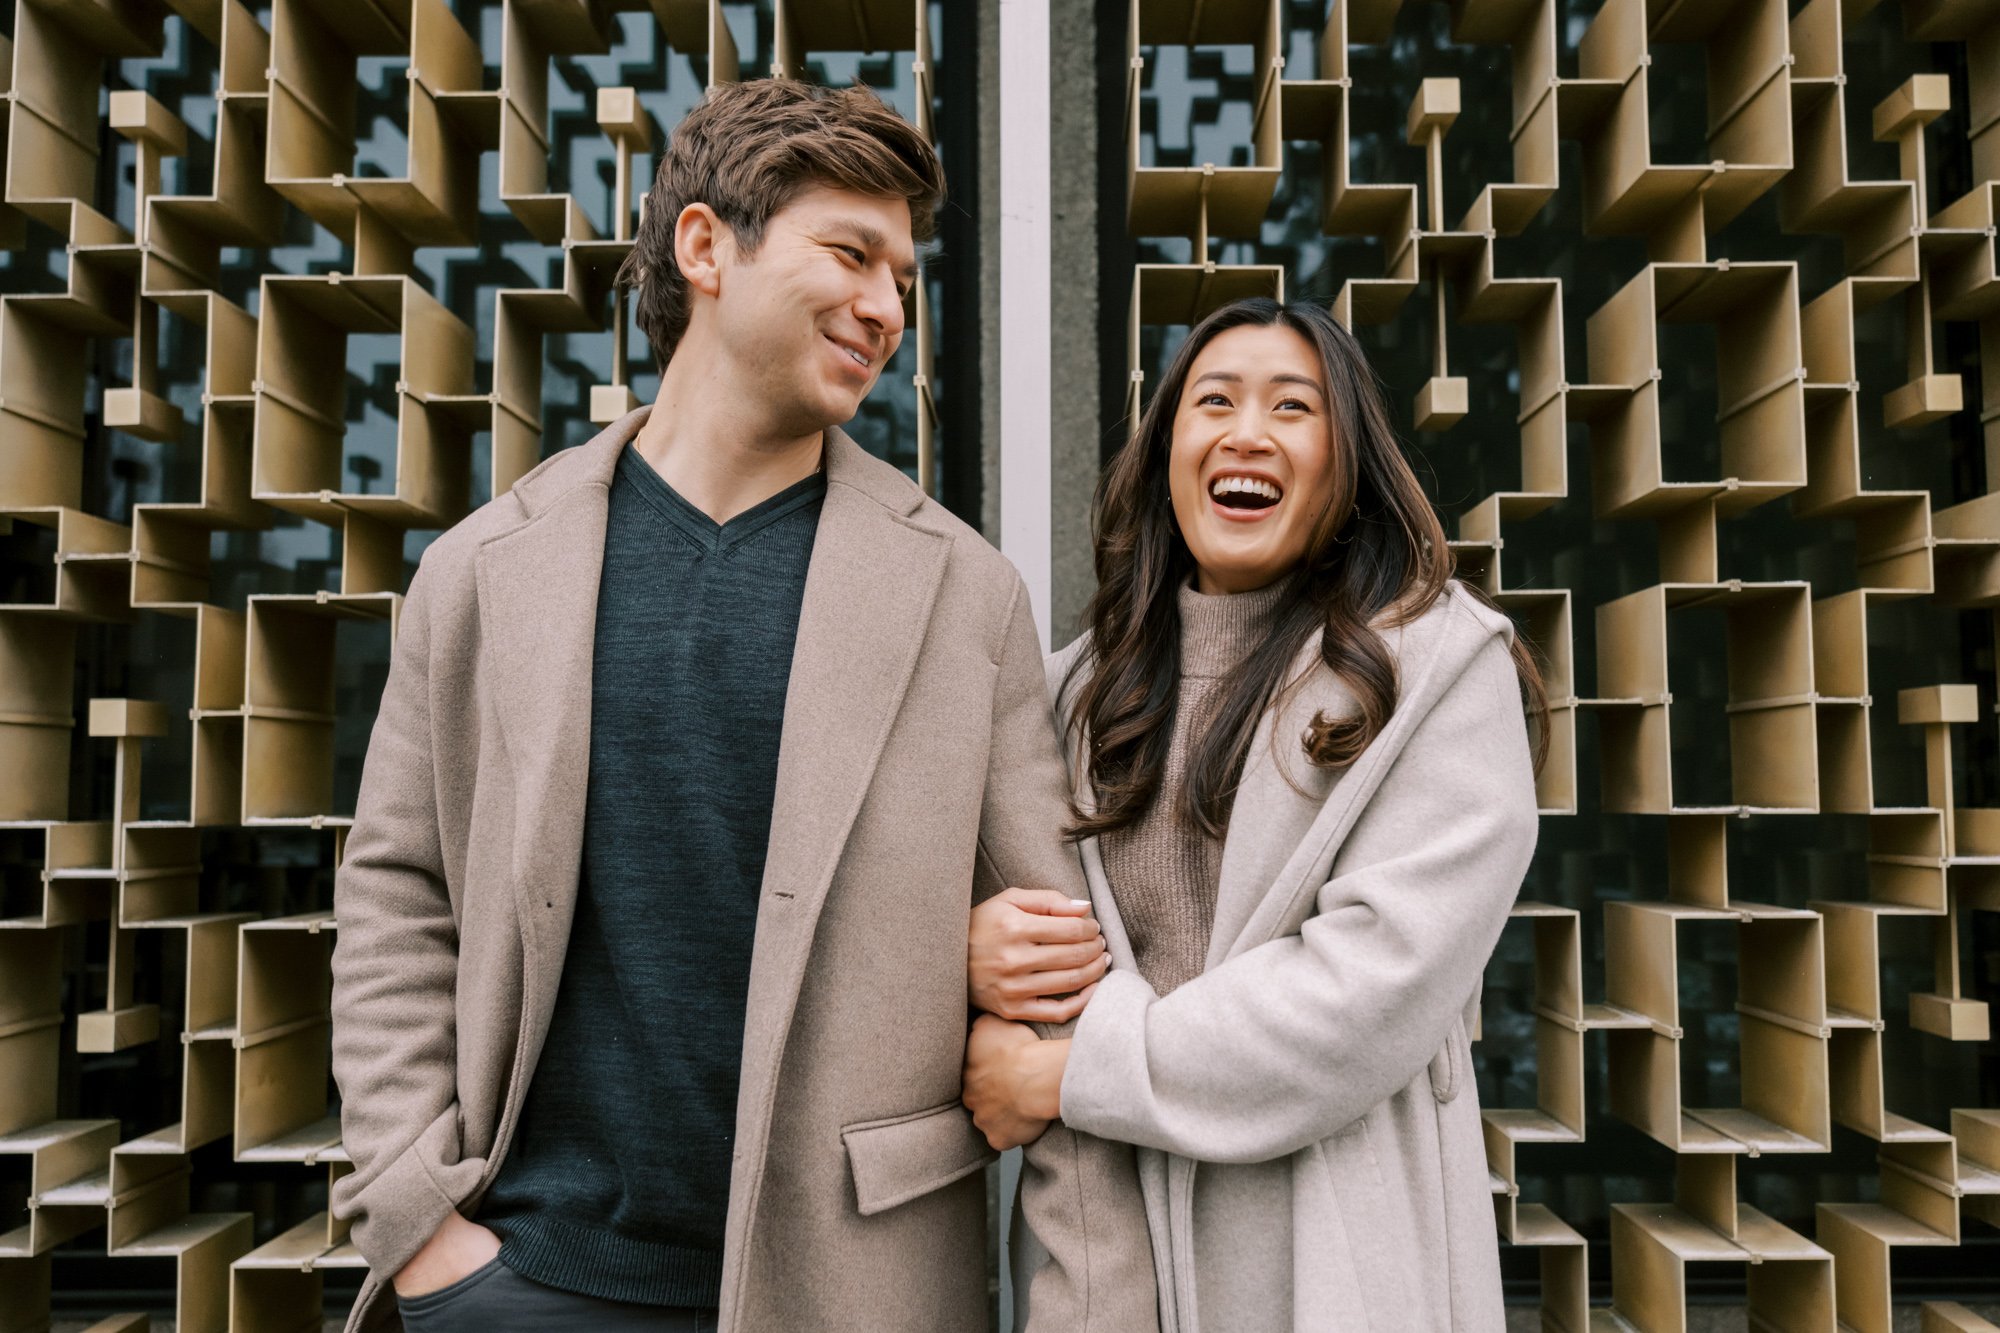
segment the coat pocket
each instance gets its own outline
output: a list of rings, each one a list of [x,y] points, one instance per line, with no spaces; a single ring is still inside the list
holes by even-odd
[[[1436,1102],[1449,1103],[1458,1095],[1469,1072],[1470,1060],[1469,1043],[1462,1015],[1453,1020],[1444,1043],[1429,1065],[1430,1083]]]
[[[497,1256],[471,1272],[441,1288],[411,1297],[397,1297],[396,1303],[407,1333],[420,1333],[424,1330],[449,1328],[459,1326],[457,1318],[460,1302],[472,1304],[480,1289],[502,1271],[502,1262]]]
[[[1370,1330],[1389,1330],[1421,1326],[1407,1321],[1422,1308],[1420,1266],[1427,1261],[1417,1237],[1409,1194],[1384,1178],[1371,1136],[1368,1120],[1364,1118],[1321,1145],[1334,1196],[1333,1202],[1344,1230],[1356,1275],[1360,1307]]]
[[[858,1211],[864,1216],[874,1215],[936,1190],[981,1169],[996,1157],[963,1105],[956,1101],[898,1117],[853,1124],[841,1129],[854,1181]]]

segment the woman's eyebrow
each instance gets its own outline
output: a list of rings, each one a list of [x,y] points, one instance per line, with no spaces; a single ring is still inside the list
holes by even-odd
[[[1295,384],[1307,386],[1324,398],[1325,392],[1319,381],[1313,377],[1287,372],[1279,372],[1268,377],[1269,383]],[[1241,384],[1244,378],[1234,371],[1211,370],[1196,377],[1192,385],[1198,385],[1210,379],[1230,384]]]
[[[1324,397],[1324,390],[1317,379],[1307,376],[1282,372],[1270,376],[1271,383],[1279,383],[1298,384],[1308,386]]]

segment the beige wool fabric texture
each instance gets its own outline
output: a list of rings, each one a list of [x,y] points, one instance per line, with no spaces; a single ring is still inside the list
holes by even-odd
[[[1011,884],[1085,893],[1075,851],[1061,839],[1068,798],[1026,594],[1011,564],[896,471],[831,430],[824,450],[828,487],[806,585],[788,693],[766,874],[757,907],[719,1325],[725,1330],[865,1329],[904,1333],[974,1333],[987,1327],[986,1145],[959,1100],[967,1023],[966,938],[973,902]],[[643,409],[541,466],[429,547],[406,602],[336,892],[332,1057],[354,1171],[335,1186],[334,1205],[372,1269],[349,1319],[352,1331],[396,1326],[387,1282],[454,1208],[472,1215],[503,1160],[550,1021],[577,894],[587,766],[595,612],[612,467],[647,415]],[[1032,1278],[1038,1330],[1119,1333],[1154,1327],[1156,1287],[1130,1149],[1056,1128],[1027,1153],[1022,1205],[1053,1256]]]
[[[1236,595],[1207,595],[1185,586],[1180,591],[1179,688],[1172,734],[1157,798],[1137,822],[1101,836],[1104,871],[1116,894],[1138,970],[1158,995],[1165,995],[1201,972],[1212,930],[1223,843],[1182,818],[1180,811],[1192,743],[1207,727],[1225,681],[1262,636],[1290,580],[1282,580],[1264,588]]]
[[[1511,656],[1512,623],[1455,584],[1424,616],[1386,634],[1397,666],[1401,698],[1385,729],[1352,765],[1332,771],[1307,767],[1297,743],[1313,713],[1347,711],[1353,700],[1309,645],[1302,682],[1252,744],[1224,842],[1212,935],[1201,975],[1163,996],[1142,976],[1098,839],[1081,846],[1093,902],[1115,963],[1075,1027],[1060,1098],[1066,1124],[1136,1145],[1161,1289],[1161,1325],[1172,1333],[1488,1333],[1504,1328],[1495,1224],[1467,1033],[1483,971],[1531,858],[1538,827],[1528,738]],[[1048,663],[1060,721],[1069,713],[1062,685],[1082,641]]]

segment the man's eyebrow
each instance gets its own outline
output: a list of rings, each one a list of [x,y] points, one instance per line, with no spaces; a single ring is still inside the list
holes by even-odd
[[[836,216],[822,223],[822,231],[844,231],[869,248],[884,248],[888,241],[881,231],[866,221],[856,218]]]

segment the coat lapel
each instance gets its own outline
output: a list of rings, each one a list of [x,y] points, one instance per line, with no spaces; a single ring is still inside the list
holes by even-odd
[[[1215,916],[1204,971],[1293,927],[1297,896],[1313,876],[1324,873],[1333,853],[1421,718],[1484,638],[1453,629],[1466,605],[1475,630],[1512,632],[1498,612],[1483,612],[1457,591],[1417,621],[1386,632],[1400,675],[1399,704],[1384,730],[1349,767],[1319,770],[1306,762],[1298,741],[1316,713],[1336,715],[1353,708],[1352,696],[1339,679],[1320,665],[1317,636],[1304,647],[1291,675],[1299,682],[1275,715],[1268,709],[1246,759],[1224,843]],[[1087,647],[1081,639],[1048,661],[1050,694],[1078,807],[1090,810],[1095,804],[1077,739],[1070,732],[1072,692],[1063,690],[1072,663]],[[1099,840],[1090,838],[1079,848],[1095,908],[1116,966],[1133,968],[1133,954],[1103,864]]]
[[[836,430],[828,431],[826,453],[828,487],[810,560],[786,699],[783,732],[748,994],[738,1113],[739,1172],[731,1199],[730,1253],[737,1256],[759,1190],[780,1064],[823,906],[846,842],[917,664],[951,545],[950,538],[906,521],[922,502],[922,493]]]
[[[1211,942],[1204,966],[1210,969],[1226,958],[1259,905],[1276,884],[1301,841],[1311,829],[1338,774],[1310,767],[1297,747],[1297,739],[1317,711],[1338,712],[1352,703],[1345,689],[1329,672],[1311,669],[1319,651],[1316,637],[1302,652],[1293,675],[1303,672],[1305,678],[1275,722],[1267,711],[1246,760],[1224,844]],[[1104,868],[1100,839],[1091,836],[1078,847],[1097,916],[1116,967],[1136,970],[1135,957]],[[1062,687],[1071,663],[1086,647],[1081,639],[1049,661],[1049,682],[1075,798],[1080,809],[1094,809],[1094,796],[1077,739],[1070,734],[1071,697]],[[1282,750],[1274,752],[1273,737],[1283,738]]]
[[[515,784],[513,887],[523,935],[524,1017],[531,1035],[524,1054],[532,1067],[554,1006],[577,893],[588,772],[594,630],[611,480],[619,454],[645,417],[642,410],[614,424],[557,466],[551,465],[517,483],[516,496],[527,512],[526,522],[483,543],[477,558],[477,582],[486,665]]]
[[[1051,704],[1075,807],[1085,813],[1095,809],[1095,793],[1087,773],[1082,739],[1072,731],[1074,682],[1071,672],[1076,663],[1087,654],[1087,635],[1044,659]],[[1093,914],[1098,921],[1115,968],[1137,973],[1135,954],[1105,872],[1100,839],[1091,835],[1078,842],[1079,857],[1091,898]]]
[[[1341,771],[1314,768],[1308,763],[1298,740],[1318,712],[1337,714],[1352,706],[1351,696],[1330,671],[1316,668],[1319,644],[1316,636],[1296,663],[1292,678],[1304,677],[1275,718],[1267,710],[1246,759],[1224,842],[1211,941],[1204,966],[1211,969],[1227,958],[1243,930],[1314,823]]]
[[[1137,972],[1136,956],[1104,868],[1101,841],[1097,836],[1090,836],[1079,842],[1079,855],[1091,897],[1093,914],[1098,921],[1115,967],[1130,972]],[[1086,780],[1078,779],[1077,786],[1079,809],[1090,809],[1082,802],[1092,795]]]

